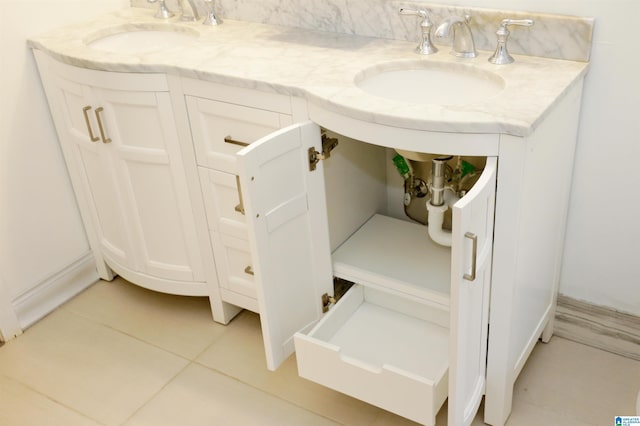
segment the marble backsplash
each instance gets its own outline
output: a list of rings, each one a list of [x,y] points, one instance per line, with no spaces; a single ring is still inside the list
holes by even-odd
[[[214,0],[217,13],[223,18],[324,31],[410,41],[419,41],[419,20],[415,17],[398,15],[399,8],[426,9],[431,12],[431,18],[436,26],[446,17],[454,15],[461,16],[468,14],[472,16],[471,24],[476,46],[479,50],[494,51],[496,44],[496,32],[502,19],[535,19],[535,25],[531,27],[512,27],[508,46],[510,53],[578,61],[589,61],[594,22],[593,18],[546,14],[535,12],[509,11],[436,4],[418,0],[409,1],[399,0]],[[157,7],[144,0],[131,0],[131,6],[151,8]],[[178,10],[177,0],[166,0],[170,11]],[[197,4],[200,12],[204,14],[203,0],[192,0]],[[436,44],[446,44],[446,42],[435,40]]]

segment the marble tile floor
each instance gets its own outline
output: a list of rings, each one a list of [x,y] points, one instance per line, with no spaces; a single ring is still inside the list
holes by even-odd
[[[54,425],[181,425],[297,425],[414,425],[410,421],[297,377],[294,355],[276,373],[266,370],[258,315],[245,311],[225,327],[212,321],[207,299],[170,296],[149,291],[117,279],[113,282],[99,282],[30,328],[21,336],[0,347],[0,426]],[[549,344],[538,344],[516,384],[512,415],[507,426],[612,426],[614,415],[633,415],[640,382],[640,362],[628,359],[563,339],[554,337]],[[446,407],[439,413],[437,425],[446,425]],[[483,425],[481,411],[472,425]]]

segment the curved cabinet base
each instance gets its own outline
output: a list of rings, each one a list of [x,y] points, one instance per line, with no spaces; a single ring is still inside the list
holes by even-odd
[[[150,290],[169,294],[185,296],[210,296],[210,291],[206,282],[173,281],[160,278],[137,272],[132,271],[112,261],[107,261],[107,265],[117,274],[131,283]]]

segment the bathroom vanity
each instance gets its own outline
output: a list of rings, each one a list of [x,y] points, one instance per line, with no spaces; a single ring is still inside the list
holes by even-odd
[[[576,135],[585,63],[521,56],[511,70],[487,63],[488,52],[466,64],[444,53],[425,58],[414,56],[411,43],[322,33],[231,21],[215,29],[183,23],[158,24],[147,11],[134,9],[59,31],[31,41],[76,195],[101,277],[111,279],[115,273],[143,287],[174,294],[209,296],[215,321],[227,324],[241,308],[260,313],[268,369],[275,369],[295,351],[301,376],[429,426],[447,398],[449,425],[470,425],[484,396],[486,423],[502,426],[509,415],[514,382],[537,341],[551,338]],[[475,184],[452,207],[451,248],[430,241],[425,226],[410,220],[402,213],[403,181],[389,163],[395,150],[415,162],[428,153],[480,157],[484,165]],[[498,83],[496,93],[470,104],[438,105],[373,96],[356,83],[389,70],[424,68],[471,75]],[[146,29],[167,31],[168,24],[197,35],[178,47],[137,53],[98,50],[89,44],[103,36],[129,31]]]

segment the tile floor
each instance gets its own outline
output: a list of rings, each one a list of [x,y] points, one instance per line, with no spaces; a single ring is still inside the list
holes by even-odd
[[[275,373],[266,371],[258,315],[245,311],[226,327],[211,321],[208,299],[179,297],[151,292],[118,279],[111,283],[99,282],[26,331],[24,335],[0,347],[0,425],[154,425],[376,425],[411,425],[415,423],[297,377],[294,356]],[[613,425],[613,415],[632,415],[640,382],[640,363],[559,338],[553,338],[550,343],[537,346],[516,384],[510,426],[598,426]],[[438,416],[438,425],[446,425],[445,408]],[[480,413],[473,425],[483,424]]]

